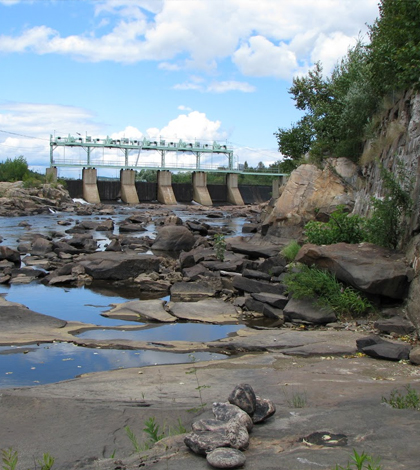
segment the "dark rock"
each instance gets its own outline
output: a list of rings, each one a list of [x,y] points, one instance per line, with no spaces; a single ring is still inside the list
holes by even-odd
[[[272,276],[268,274],[261,271],[254,270],[248,269],[243,269],[242,275],[245,277],[253,279],[257,279],[261,280],[270,281],[271,277]]]
[[[283,309],[287,304],[290,300],[288,298],[282,295],[273,294],[267,293],[251,293],[251,295],[255,300],[266,303],[270,305],[279,309]]]
[[[217,271],[216,273],[209,270],[201,264],[197,264],[197,265],[187,268],[183,269],[182,271],[183,275],[189,278],[189,279],[193,281],[200,280],[202,276],[206,277],[207,276],[220,276],[220,275]]]
[[[222,421],[229,421],[233,418],[237,419],[246,428],[249,433],[253,427],[253,423],[251,417],[244,411],[237,406],[229,403],[217,402],[213,404],[212,410],[216,419]]]
[[[230,394],[228,398],[229,403],[237,406],[250,415],[254,413],[256,405],[256,399],[255,392],[249,384],[238,384],[233,390]]]
[[[0,260],[5,260],[10,261],[15,264],[19,264],[20,265],[21,260],[21,256],[19,252],[6,246],[0,246]]]
[[[105,251],[121,252],[122,250],[121,244],[118,239],[113,239],[105,249]]]
[[[120,280],[137,277],[140,273],[159,272],[160,258],[152,255],[142,254],[131,254],[115,252],[97,252],[87,255],[80,263],[85,269],[87,274],[91,276],[96,280]]]
[[[278,322],[276,322],[276,326],[280,326],[284,324],[284,317],[283,310],[279,309],[267,304],[264,304],[264,307],[262,312],[265,317],[271,319],[278,320]]]
[[[271,400],[262,398],[256,395],[256,404],[255,411],[252,417],[252,420],[254,424],[262,423],[263,422],[275,414],[276,410],[275,406]]]
[[[53,243],[50,241],[44,238],[38,237],[33,243],[30,251],[32,255],[39,256],[43,256],[47,253],[52,251],[53,249]]]
[[[152,250],[169,251],[174,252],[187,251],[191,250],[195,242],[194,238],[190,231],[184,226],[165,226],[159,230],[157,235],[155,241],[152,246]]]
[[[264,303],[258,301],[251,297],[247,297],[245,300],[244,307],[249,311],[263,313],[263,312],[265,305]]]
[[[264,272],[273,276],[277,276],[283,272],[284,272],[285,268],[287,264],[287,260],[281,255],[277,255],[264,260],[260,265],[259,269]]]
[[[400,335],[406,335],[411,333],[415,331],[415,328],[411,322],[403,318],[398,316],[393,317],[388,319],[379,319],[374,323],[374,327],[382,332],[389,333],[396,333]]]
[[[186,446],[192,450],[195,454],[205,455],[210,452],[217,448],[222,447],[230,447],[230,441],[224,432],[199,431],[190,433],[184,438],[184,442]]]
[[[256,233],[258,229],[259,225],[254,223],[245,223],[242,227],[242,233]]]
[[[279,252],[279,246],[275,245],[260,245],[254,244],[250,242],[245,241],[240,237],[230,238],[227,244],[227,249],[228,249],[236,253],[246,254],[249,258],[254,259],[262,257],[265,258],[269,258],[278,254]]]
[[[420,346],[418,346],[411,349],[409,357],[410,362],[416,365],[420,365]]]
[[[285,287],[279,284],[274,284],[262,281],[259,281],[243,277],[244,276],[236,276],[233,281],[233,287],[241,291],[252,293],[262,293],[283,294]]]
[[[304,245],[300,250],[295,260],[311,266],[314,265],[319,268],[326,269],[332,273],[340,280],[366,293],[380,295],[396,299],[402,299],[406,297],[409,284],[413,277],[413,271],[408,265],[403,255],[369,243],[355,244],[338,243],[333,245],[320,246],[311,244]]]
[[[395,343],[383,340],[383,339],[376,335],[370,335],[370,336],[356,340],[357,348],[367,355],[374,358],[396,361],[409,359],[411,349],[410,345],[402,343]]]
[[[198,283],[188,282],[177,282],[172,285],[170,290],[171,300],[175,302],[186,301],[195,301],[209,298],[215,296],[215,289],[208,285],[202,282]]]
[[[236,449],[228,448],[220,447],[222,448],[217,448],[210,452],[206,456],[207,462],[212,466],[216,468],[231,468],[233,469],[242,467],[246,462],[246,458],[243,452]]]
[[[105,220],[100,222],[96,227],[96,231],[113,231],[114,229],[114,223],[112,219],[107,219]]]
[[[142,232],[146,231],[145,227],[141,224],[128,223],[124,223],[119,226],[119,232],[122,233],[141,232]]]
[[[335,322],[336,318],[334,311],[326,307],[319,308],[314,305],[313,301],[301,299],[299,300],[291,299],[284,308],[283,311],[285,321],[300,322],[304,322],[316,324],[325,324]]]

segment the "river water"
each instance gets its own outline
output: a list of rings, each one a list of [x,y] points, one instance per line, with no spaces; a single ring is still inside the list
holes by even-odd
[[[120,290],[92,287],[49,287],[35,282],[28,285],[0,285],[0,294],[10,301],[20,303],[34,311],[69,321],[78,321],[104,327],[84,332],[78,337],[102,340],[113,339],[123,339],[153,342],[175,340],[195,341],[199,342],[220,339],[236,332],[242,325],[215,325],[195,323],[177,323],[169,325],[144,324],[137,322],[117,320],[104,317],[100,314],[111,309],[111,305],[139,298],[135,291],[122,288]],[[10,345],[0,346],[0,388],[45,384],[74,378],[81,374],[92,372],[149,365],[179,363],[224,358],[224,355],[207,353],[181,354],[144,350],[99,349],[85,348],[69,343],[56,342],[47,344],[15,346]],[[47,235],[64,231],[59,221],[66,220],[72,223],[66,229],[84,220],[97,220],[109,218],[109,216],[79,216],[62,213],[52,213],[30,217],[0,218],[0,234],[3,239],[2,245],[16,248],[29,232]],[[189,214],[186,210],[174,211],[184,222],[190,218],[197,220],[201,219],[212,226],[227,229],[232,236],[241,234],[244,218],[209,219],[205,215]],[[128,217],[133,209],[122,206],[112,218],[115,224],[114,234],[118,234],[118,222]],[[91,231],[96,238],[101,249],[110,242],[109,233]],[[156,229],[153,221],[146,228],[145,232],[129,235],[155,237]],[[124,331],[125,325],[138,326],[137,330]]]

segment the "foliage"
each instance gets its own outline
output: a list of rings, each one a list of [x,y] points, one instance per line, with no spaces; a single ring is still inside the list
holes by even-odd
[[[194,374],[197,385],[196,389],[199,393],[200,405],[197,407],[192,408],[186,411],[188,411],[194,413],[198,413],[204,410],[204,408],[208,404],[204,402],[202,394],[202,390],[206,388],[210,388],[210,386],[206,385],[201,385],[197,374],[197,369],[198,368],[194,367],[189,371],[185,373],[188,374]],[[189,355],[189,356],[193,364],[196,362],[196,358],[193,353]]]
[[[2,470],[14,470],[17,468],[18,456],[18,452],[10,448],[1,450],[2,458]],[[41,470],[50,470],[53,466],[55,459],[48,453],[44,453],[42,460],[37,460]]]
[[[348,314],[354,317],[358,317],[364,314],[372,307],[371,303],[352,287],[346,287],[336,279],[334,275],[326,271],[304,265],[300,265],[298,269],[288,273],[285,277],[284,281],[288,292],[291,297],[297,299],[313,299],[316,305],[323,306],[328,306],[334,310],[338,316]]]
[[[345,206],[338,206],[336,210],[331,214],[329,221],[325,223],[321,222],[313,221],[308,222],[305,226],[305,233],[308,242],[318,245],[327,245],[341,242],[350,243],[361,243],[366,237],[366,232],[365,227],[366,223],[365,219],[357,215],[349,215],[345,210]]]
[[[225,236],[222,234],[215,234],[214,237],[214,245],[216,253],[216,256],[218,260],[223,262],[225,257],[226,245]]]
[[[379,4],[379,16],[375,22],[370,28],[370,38],[371,42],[369,46],[370,55],[369,59],[372,67],[372,82],[378,94],[382,95],[395,90],[404,90],[411,87],[420,88],[420,76],[418,72],[420,68],[420,0],[381,0]]]
[[[18,181],[22,181],[28,173],[28,165],[25,158],[22,155],[13,159],[8,158],[3,162],[0,163],[0,181],[13,182]]]
[[[301,247],[295,240],[293,240],[287,244],[281,251],[281,253],[285,258],[288,262],[293,262],[295,258]]]
[[[279,150],[296,169],[298,163],[305,154],[310,150],[314,135],[314,130],[312,127],[310,117],[307,115],[302,118],[298,123],[292,125],[290,129],[278,129],[278,132],[273,134],[277,137]]]
[[[410,383],[404,387],[406,392],[405,394],[398,390],[393,390],[391,393],[389,398],[382,397],[382,402],[386,403],[390,405],[394,408],[401,409],[414,409],[420,411],[420,397],[418,393],[415,389],[411,388]]]
[[[353,453],[351,458],[352,462],[349,462],[345,467],[338,465],[333,469],[335,470],[380,470],[383,468],[380,464],[380,459],[370,456],[364,452],[359,455],[354,448]]]
[[[144,423],[146,427],[142,430],[149,436],[149,440],[153,443],[155,443],[162,439],[165,435],[165,433],[163,432],[159,433],[159,429],[160,427],[156,422],[155,417],[151,417]]]
[[[412,181],[404,167],[402,162],[398,161],[396,165],[396,175],[381,166],[381,174],[384,185],[385,194],[382,199],[376,198],[372,198],[373,211],[370,218],[367,222],[367,233],[366,240],[372,243],[389,248],[396,249],[406,228],[405,218],[411,214],[413,203],[410,194],[412,186]]]

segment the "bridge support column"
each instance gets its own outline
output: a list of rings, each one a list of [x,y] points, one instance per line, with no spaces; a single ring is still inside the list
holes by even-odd
[[[84,168],[82,174],[83,199],[90,203],[100,203],[100,199],[98,190],[97,185],[97,170],[94,168]]]
[[[48,167],[50,168],[46,168],[46,181],[49,183],[56,183],[57,181],[57,177],[58,173],[57,171],[57,167]]]
[[[128,170],[120,169],[121,197],[122,201],[128,204],[139,204],[139,200],[135,184],[135,170]]]
[[[164,204],[170,205],[177,204],[177,202],[173,191],[171,179],[171,172],[166,170],[158,171],[157,175],[158,195],[158,201]]]
[[[283,175],[278,178],[273,179],[272,184],[272,198],[276,199],[279,198],[280,194],[280,187],[285,184],[286,184],[288,177],[284,175]]]
[[[193,200],[205,206],[211,206],[212,202],[207,186],[207,174],[204,172],[193,172],[192,176],[193,192]]]
[[[228,173],[226,176],[227,194],[227,198],[230,203],[237,205],[244,205],[244,202],[238,187],[238,174]]]

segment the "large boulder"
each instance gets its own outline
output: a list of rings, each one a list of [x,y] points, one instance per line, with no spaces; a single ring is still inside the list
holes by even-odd
[[[159,271],[161,258],[155,256],[146,254],[133,254],[117,252],[96,252],[87,256],[78,263],[85,268],[85,272],[96,280],[122,280],[137,277],[139,274]]]
[[[159,229],[156,239],[152,246],[152,250],[176,252],[191,250],[195,242],[195,238],[187,228],[183,226],[172,225],[166,226]]]
[[[338,243],[332,245],[322,246],[307,244],[302,247],[294,260],[310,266],[326,269],[335,275],[340,280],[366,293],[385,296],[396,299],[402,299],[406,297],[409,285],[413,276],[413,272],[403,255],[369,243],[355,244]]]
[[[264,221],[263,233],[280,231],[282,236],[297,235],[295,227],[303,227],[304,223],[314,218],[316,213],[331,214],[339,205],[343,205],[350,209],[354,206],[353,186],[347,182],[351,180],[350,173],[356,174],[357,167],[347,160],[341,159],[340,166],[334,169],[329,163],[323,170],[314,165],[306,164],[300,166],[292,172],[281,195],[277,200],[273,209]],[[339,174],[338,170],[343,171],[345,167],[347,181]]]

